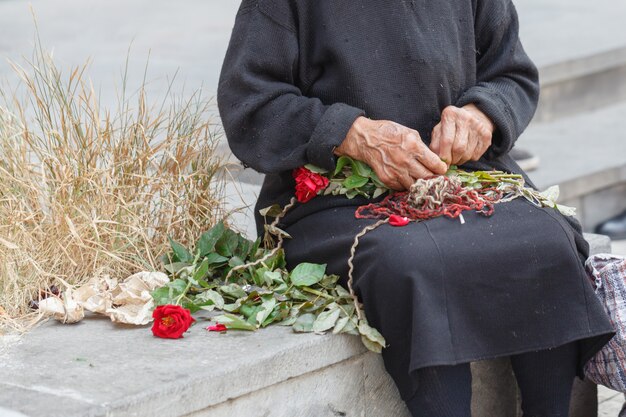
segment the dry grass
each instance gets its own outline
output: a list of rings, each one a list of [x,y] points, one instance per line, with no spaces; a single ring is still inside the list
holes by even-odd
[[[65,78],[42,48],[37,45],[34,58],[25,68],[14,66],[28,92],[24,101],[0,91],[4,99],[0,104],[0,333],[10,327],[22,329],[37,321],[36,315],[29,311],[28,302],[53,283],[61,287],[59,278],[73,284],[79,284],[95,276],[106,274],[122,278],[140,270],[161,270],[159,258],[168,248],[167,236],[186,244],[193,241],[223,215],[222,196],[221,162],[216,154],[217,139],[210,121],[208,104],[198,93],[186,100],[171,98],[159,107],[149,107],[142,87],[132,100],[126,99],[124,78],[117,110],[112,112],[99,106],[99,99],[85,75],[85,67],[77,68]]]

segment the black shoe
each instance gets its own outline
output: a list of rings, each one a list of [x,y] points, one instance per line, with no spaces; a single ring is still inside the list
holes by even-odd
[[[626,239],[626,211],[617,216],[608,220],[596,227],[595,233],[609,236],[613,240]]]
[[[523,149],[514,148],[508,153],[524,171],[531,171],[537,169],[539,165],[540,161],[539,157],[538,157]]]

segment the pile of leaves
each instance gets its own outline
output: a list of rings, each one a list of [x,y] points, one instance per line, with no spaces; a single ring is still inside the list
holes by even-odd
[[[202,310],[222,312],[211,318],[229,329],[253,331],[275,323],[292,327],[295,332],[344,333],[360,336],[366,348],[379,353],[385,345],[384,337],[369,324],[363,314],[357,314],[355,303],[348,291],[338,284],[339,276],[326,274],[326,265],[307,263],[299,264],[291,270],[287,269],[283,249],[269,250],[261,247],[261,240],[252,241],[228,228],[220,222],[200,236],[194,247],[190,249],[170,239],[171,251],[162,258],[171,280],[167,285],[156,290],[152,294],[156,305],[178,304],[194,313]]]

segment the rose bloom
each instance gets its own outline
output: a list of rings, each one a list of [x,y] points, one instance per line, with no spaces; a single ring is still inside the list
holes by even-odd
[[[152,328],[153,335],[157,337],[166,338],[181,338],[195,320],[191,315],[189,310],[177,305],[163,305],[161,306],[157,306],[153,313],[154,322]]]
[[[302,167],[293,170],[293,176],[296,182],[296,198],[301,203],[306,203],[316,196],[318,192],[324,189],[328,186],[329,182],[328,178]]]

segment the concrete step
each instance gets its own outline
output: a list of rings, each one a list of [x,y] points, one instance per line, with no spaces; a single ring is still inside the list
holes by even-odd
[[[533,123],[519,140],[519,144],[541,158],[540,168],[528,174],[541,190],[551,185],[559,185],[561,189],[561,202],[578,208],[579,217],[586,231],[592,231],[597,224],[623,211],[626,207],[626,117],[626,103],[620,103],[612,106],[578,115],[566,117],[549,123]]]
[[[238,417],[242,416],[301,417],[349,416],[354,417],[408,417],[408,413],[382,363],[381,357],[366,350],[357,337],[345,335],[294,334],[289,328],[274,326],[255,332],[229,331],[227,335],[207,332],[203,320],[199,320],[181,340],[167,340],[153,337],[148,326],[140,327],[115,325],[106,318],[92,315],[78,324],[64,325],[50,320],[22,337],[0,336],[0,416],[55,417],[120,417],[124,416],[147,417]],[[498,361],[494,366],[485,361],[474,365],[473,370],[476,374],[473,399],[473,416],[516,417],[515,383],[506,361]],[[609,252],[609,240],[599,236],[587,236],[595,252]]]
[[[626,19],[626,3],[612,0],[599,0],[592,2],[581,0],[514,0],[520,19],[520,36],[527,52],[540,69],[540,78],[542,86],[542,94],[535,122],[547,121],[571,114],[576,114],[626,100],[626,30],[622,24]]]
[[[551,121],[559,118],[602,108],[626,100],[626,45],[617,49],[561,62],[543,67],[540,72],[541,90],[540,101],[534,121],[539,122]]]

